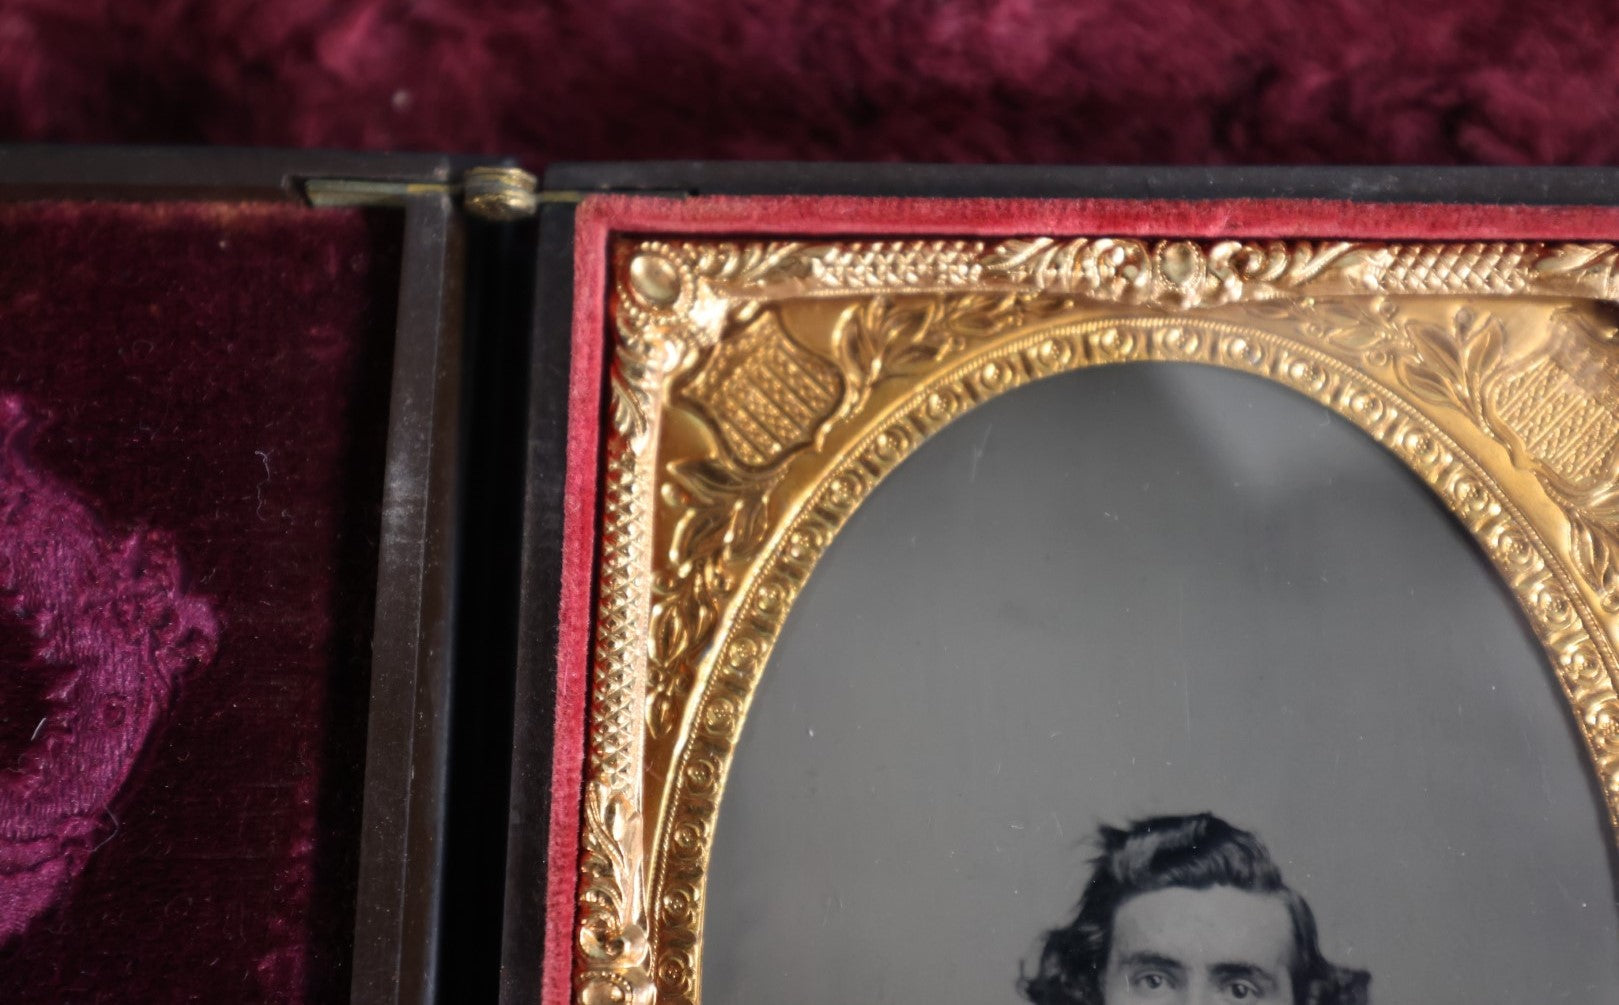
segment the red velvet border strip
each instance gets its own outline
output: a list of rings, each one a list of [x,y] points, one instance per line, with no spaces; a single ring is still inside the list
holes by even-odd
[[[1619,237],[1619,207],[1357,203],[1323,200],[1092,200],[862,198],[801,196],[670,198],[620,195],[586,197],[576,215],[573,332],[556,712],[543,1005],[565,1005],[570,997],[585,735],[604,383],[606,282],[610,241],[618,234],[918,236],[1083,235],[1411,240],[1609,240]]]
[[[563,1005],[570,1000],[576,908],[590,640],[593,619],[595,538],[603,410],[605,329],[603,290],[607,271],[605,231],[576,228],[573,321],[568,406],[564,508],[551,795],[547,859],[548,867],[542,1002]]]

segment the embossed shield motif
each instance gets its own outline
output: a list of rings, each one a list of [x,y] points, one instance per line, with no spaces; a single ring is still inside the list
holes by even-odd
[[[734,337],[722,341],[714,348],[712,358],[685,390],[686,396],[700,408],[727,449],[742,464],[756,468],[766,467],[812,440],[817,426],[832,414],[840,395],[841,379],[835,366],[795,342],[772,313],[764,313]]]
[[[1496,385],[1493,405],[1502,420],[1520,440],[1528,454],[1571,486],[1586,488],[1612,475],[1619,460],[1619,404],[1603,391],[1619,378],[1619,351],[1589,339],[1577,337],[1551,341],[1547,354],[1534,357],[1502,377]]]

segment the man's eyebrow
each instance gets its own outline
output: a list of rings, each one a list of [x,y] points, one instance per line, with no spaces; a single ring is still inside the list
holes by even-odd
[[[1136,967],[1154,967],[1168,970],[1185,971],[1185,964],[1163,954],[1147,951],[1138,951],[1124,955],[1121,959],[1121,965]]]
[[[1209,970],[1218,980],[1225,980],[1241,978],[1250,980],[1267,990],[1273,990],[1279,983],[1275,975],[1265,968],[1256,964],[1236,962],[1216,963]]]

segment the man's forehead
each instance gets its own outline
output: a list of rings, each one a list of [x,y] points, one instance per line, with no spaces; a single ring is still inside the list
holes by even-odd
[[[1294,946],[1292,920],[1286,901],[1274,894],[1258,894],[1223,886],[1204,889],[1174,887],[1137,895],[1122,903],[1116,911],[1112,932],[1111,958],[1117,962],[1131,956],[1163,956],[1195,968],[1227,964],[1251,964],[1275,971],[1285,971],[1290,965]]]

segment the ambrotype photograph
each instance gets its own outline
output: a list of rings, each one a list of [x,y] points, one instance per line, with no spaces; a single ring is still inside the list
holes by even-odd
[[[1612,245],[1011,237],[838,243],[624,240],[615,245],[590,715],[579,859],[574,987],[585,1002],[993,1002],[1076,1005],[1131,1003],[1609,1002],[1619,998],[1613,823],[1619,810],[1619,408],[1619,341],[1610,303],[1619,253]]]

